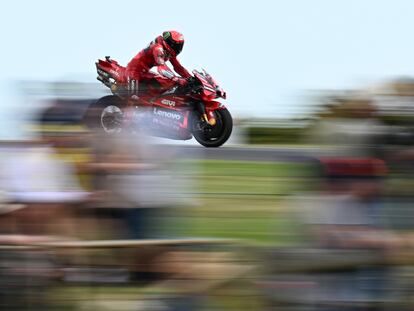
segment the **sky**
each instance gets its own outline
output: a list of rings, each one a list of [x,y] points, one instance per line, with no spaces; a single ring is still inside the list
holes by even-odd
[[[414,1],[405,0],[266,0],[245,1],[237,0],[197,2],[185,0],[132,1],[76,0],[67,1],[29,0],[4,1],[0,14],[1,56],[3,62],[1,68],[0,104],[4,111],[2,119],[13,120],[16,105],[22,105],[16,90],[16,81],[25,80],[46,81],[69,80],[96,82],[95,59],[109,55],[125,66],[131,58],[164,30],[174,29],[183,33],[186,39],[185,48],[178,58],[187,69],[204,68],[218,81],[228,94],[227,106],[234,116],[262,116],[283,117],[297,115],[307,103],[310,91],[359,87],[397,76],[414,76],[414,43],[412,34],[414,29]]]

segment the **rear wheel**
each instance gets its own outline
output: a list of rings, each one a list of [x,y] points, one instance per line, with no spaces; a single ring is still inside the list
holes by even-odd
[[[124,112],[125,104],[123,100],[118,97],[113,95],[109,95],[101,98],[89,107],[86,113],[85,118],[85,122],[88,127],[94,130],[102,130],[108,134],[115,134],[121,132],[124,121]]]
[[[213,111],[216,119],[216,125],[212,126],[199,119],[201,118],[196,118],[193,123],[193,134],[196,140],[202,145],[206,147],[218,147],[222,145],[227,141],[230,136],[232,132],[233,122],[232,117],[229,111],[225,109],[220,109]]]

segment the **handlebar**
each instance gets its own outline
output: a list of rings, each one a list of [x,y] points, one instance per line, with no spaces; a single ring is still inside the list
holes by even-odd
[[[185,85],[181,86],[177,89],[178,93],[182,93],[195,92],[201,86],[197,83],[197,79],[195,77],[191,76],[187,78],[186,79],[187,83]]]

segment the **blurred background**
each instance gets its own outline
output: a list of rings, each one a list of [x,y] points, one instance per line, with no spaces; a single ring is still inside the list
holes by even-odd
[[[414,45],[409,37],[414,24],[411,15],[414,5],[411,1],[276,1],[191,3],[187,1],[144,3],[133,1],[64,1],[13,1],[3,5],[0,22],[2,70],[0,80],[0,274],[0,309],[4,310],[414,310],[414,68],[412,64]],[[229,95],[224,103],[234,118],[233,136],[222,148],[205,148],[192,141],[174,141],[153,137],[145,127],[112,135],[88,129],[84,124],[87,107],[111,92],[96,80],[95,60],[108,55],[124,65],[162,31],[175,28],[187,38],[180,60],[187,69],[206,68]]]

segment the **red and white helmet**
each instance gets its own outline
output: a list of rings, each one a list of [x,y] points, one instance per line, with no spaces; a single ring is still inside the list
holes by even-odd
[[[162,40],[164,48],[166,48],[168,52],[169,52],[176,56],[182,51],[184,43],[184,36],[180,33],[176,31],[170,30],[172,31],[164,31],[162,35]]]

